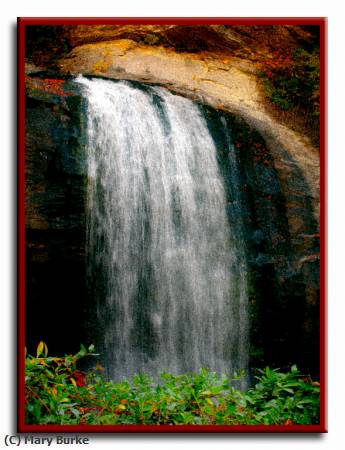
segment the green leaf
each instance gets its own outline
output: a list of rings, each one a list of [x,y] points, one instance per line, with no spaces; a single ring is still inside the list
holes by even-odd
[[[284,387],[281,389],[289,393],[293,394],[294,392],[294,390],[290,388]]]
[[[43,341],[40,341],[37,347],[36,356],[37,358],[43,353],[45,344],[44,343]]]

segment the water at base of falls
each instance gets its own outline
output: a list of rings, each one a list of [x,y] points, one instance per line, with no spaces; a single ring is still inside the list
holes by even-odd
[[[87,111],[87,152],[88,176],[87,199],[87,235],[88,275],[91,294],[94,298],[97,329],[94,334],[109,377],[117,380],[143,371],[157,377],[161,372],[184,373],[189,371],[198,372],[201,367],[228,374],[247,365],[247,335],[246,276],[243,263],[244,255],[241,242],[229,223],[226,210],[227,203],[223,180],[218,167],[216,147],[201,111],[191,100],[172,94],[164,88],[139,85],[124,81],[117,82],[79,77],[75,80],[81,84]]]

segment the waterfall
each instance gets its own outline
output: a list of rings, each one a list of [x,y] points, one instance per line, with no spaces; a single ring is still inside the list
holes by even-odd
[[[190,100],[173,94],[164,88],[141,85],[132,82],[89,79],[79,76],[77,80],[86,100],[87,132],[87,254],[90,291],[93,296],[97,344],[109,377],[119,379],[140,372],[146,372],[156,377],[162,371],[175,373],[198,372],[202,366],[221,373],[228,373],[246,366],[248,357],[246,303],[246,276],[243,261],[244,255],[243,242],[229,222],[225,189],[217,160],[217,150],[200,109]],[[235,159],[229,156],[234,177],[236,183]]]

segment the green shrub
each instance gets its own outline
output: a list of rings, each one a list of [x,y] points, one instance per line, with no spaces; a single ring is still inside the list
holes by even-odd
[[[161,383],[155,383],[147,374],[137,374],[132,379],[119,382],[106,381],[102,374],[102,368],[98,365],[86,374],[77,369],[77,364],[80,359],[89,355],[96,355],[92,345],[87,350],[83,345],[77,355],[67,355],[63,357],[48,357],[47,345],[42,342],[38,345],[36,357],[27,356],[25,373],[26,393],[26,423],[31,424],[59,424],[63,425],[94,424],[224,424],[232,425],[245,424],[316,424],[319,420],[319,385],[307,377],[303,377],[294,365],[287,374],[267,368],[258,372],[256,385],[244,392],[234,388],[235,382],[239,377],[235,377],[231,380],[224,376],[220,377],[215,373],[202,368],[198,374],[173,375],[166,373],[161,374]]]
[[[298,107],[312,111],[315,113],[319,110],[319,88],[320,78],[319,49],[315,48],[310,52],[300,48],[289,54],[279,52],[275,52],[274,58],[263,62],[263,69],[260,73],[265,79],[265,90],[271,101],[282,109],[286,110],[294,107]]]
[[[320,50],[318,44],[315,44],[307,49],[299,48],[295,49],[291,48],[280,50],[274,52],[259,63],[258,70],[258,76],[262,77],[264,91],[267,98],[273,106],[272,112],[282,120],[290,127],[308,136],[317,148],[320,144]]]

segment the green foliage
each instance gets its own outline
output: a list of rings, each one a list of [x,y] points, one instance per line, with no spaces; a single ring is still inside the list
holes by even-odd
[[[258,74],[263,79],[263,87],[267,97],[273,106],[273,111],[291,127],[308,136],[315,146],[319,146],[320,132],[320,51],[318,43],[315,43],[307,48],[286,48],[274,52],[259,63]]]
[[[300,47],[291,53],[275,52],[274,58],[263,62],[263,70],[260,74],[265,78],[265,89],[272,102],[282,109],[287,110],[294,106],[313,110],[313,114],[318,114],[319,106],[319,69],[319,50],[316,46],[310,53]]]
[[[85,356],[95,355],[93,345],[87,350],[83,345],[77,355],[67,355],[61,358],[48,357],[47,345],[42,342],[38,345],[36,357],[27,356],[25,376],[26,390],[26,422],[30,424],[99,424],[226,424],[230,425],[247,424],[277,424],[281,425],[300,424],[314,424],[319,422],[319,386],[309,378],[303,378],[294,365],[289,373],[282,373],[268,368],[258,371],[257,384],[244,392],[235,388],[234,383],[241,375],[229,380],[226,376],[221,377],[202,368],[198,374],[173,375],[168,373],[161,374],[161,383],[155,383],[147,374],[137,374],[130,381],[126,380],[117,383],[106,381],[102,375],[102,369],[98,364],[93,370],[86,374],[77,369],[77,362]]]

